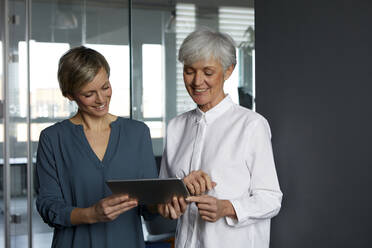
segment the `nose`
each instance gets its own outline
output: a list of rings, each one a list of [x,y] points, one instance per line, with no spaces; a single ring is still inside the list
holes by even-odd
[[[104,97],[102,93],[98,91],[97,93],[96,102],[99,103],[103,103],[104,99]]]
[[[194,85],[197,86],[202,85],[204,80],[203,74],[200,72],[196,72],[195,75],[193,82]]]

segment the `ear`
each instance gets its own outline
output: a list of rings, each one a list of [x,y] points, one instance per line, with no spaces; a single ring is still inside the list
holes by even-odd
[[[235,66],[236,65],[231,64],[226,70],[224,74],[224,79],[225,81],[230,77],[234,70]]]

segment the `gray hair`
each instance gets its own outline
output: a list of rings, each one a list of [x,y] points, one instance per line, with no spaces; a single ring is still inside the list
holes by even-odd
[[[64,97],[72,96],[84,86],[93,80],[102,67],[104,69],[109,77],[110,73],[110,68],[106,60],[103,55],[96,51],[92,49],[81,46],[79,47],[72,48],[68,51],[60,58],[58,68],[58,79],[60,87],[62,93]]]
[[[179,50],[178,60],[185,65],[190,65],[198,61],[203,60],[207,60],[213,58],[218,60],[221,64],[225,72],[228,67],[232,65],[236,66],[236,56],[235,43],[233,39],[228,34],[210,30],[211,29],[201,29],[192,32],[185,38]]]

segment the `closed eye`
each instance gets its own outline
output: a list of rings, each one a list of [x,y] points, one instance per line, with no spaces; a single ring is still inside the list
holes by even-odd
[[[92,93],[87,93],[82,95],[87,98],[88,98],[92,96],[94,94]]]

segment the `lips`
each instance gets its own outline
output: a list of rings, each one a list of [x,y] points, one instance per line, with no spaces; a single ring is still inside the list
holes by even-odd
[[[106,104],[102,104],[102,105],[94,107],[96,110],[100,111],[105,109]]]

